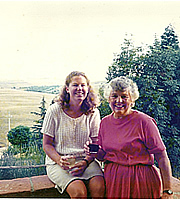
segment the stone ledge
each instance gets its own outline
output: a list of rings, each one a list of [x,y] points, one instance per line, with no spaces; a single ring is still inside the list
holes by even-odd
[[[67,193],[61,195],[55,188],[55,185],[51,182],[47,176],[48,175],[41,175],[43,176],[38,176],[22,178],[15,179],[9,180],[1,180],[0,183],[0,197],[64,197],[62,198],[66,197],[67,199],[68,195]]]
[[[0,180],[0,197],[14,197],[12,198],[19,197],[39,197],[46,198],[50,197],[57,198],[69,198],[68,193],[60,194],[55,187],[55,185],[51,182],[47,176],[48,175],[43,175],[41,176],[37,176],[31,177],[21,178],[10,180]],[[174,192],[174,198],[180,198],[180,180],[177,180],[179,179],[173,177],[172,180],[172,189]]]

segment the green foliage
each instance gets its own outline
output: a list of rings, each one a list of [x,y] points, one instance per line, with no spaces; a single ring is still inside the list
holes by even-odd
[[[44,119],[46,112],[46,110],[45,106],[46,102],[43,96],[41,103],[41,106],[39,107],[40,111],[39,113],[37,112],[31,112],[31,113],[36,115],[39,116],[39,119],[33,122],[35,122],[35,123],[33,127],[31,127],[33,131],[32,130],[33,135],[33,139],[32,141],[37,143],[38,149],[41,150],[42,148],[42,140],[43,136],[41,132],[42,127]]]
[[[31,138],[31,135],[30,128],[26,126],[24,126],[20,125],[10,130],[7,135],[8,139],[9,142],[13,145],[18,146],[20,152],[20,156],[22,152],[22,148],[27,148],[25,147],[29,142]]]
[[[161,41],[155,38],[154,44],[145,49],[141,47],[134,47],[133,43],[129,40],[125,39],[124,43],[119,54],[115,56],[114,63],[108,68],[107,79],[108,83],[112,79],[118,76],[122,75],[131,77],[137,84],[139,88],[140,94],[140,98],[137,100],[135,108],[153,117],[156,121],[164,142],[166,146],[172,166],[174,175],[179,177],[180,164],[180,160],[177,154],[180,154],[180,108],[180,95],[179,91],[180,81],[180,52],[178,44],[179,43],[172,26],[168,26],[165,31],[161,38]]]
[[[170,106],[176,106],[172,101],[176,100],[174,96],[178,90],[177,80],[174,72],[176,69],[176,58],[175,53],[173,49],[166,50],[161,48],[156,42],[155,46],[151,47],[151,52],[147,53],[144,59],[144,69],[142,74],[140,78],[136,78],[136,81],[139,87],[140,91],[140,98],[138,101],[138,108],[141,109],[155,118],[159,125],[163,125],[167,126],[169,120],[171,120],[171,116],[172,112],[170,110]],[[161,128],[162,132],[164,131],[164,128]],[[173,54],[173,59],[172,57]]]
[[[121,46],[121,50],[120,48],[121,53],[117,54],[116,55],[113,61],[114,61],[112,65],[108,67],[107,78],[106,78],[108,82],[114,78],[118,76],[123,76],[136,77],[140,76],[143,72],[144,67],[143,63],[144,57],[145,56],[143,52],[144,51],[143,47],[135,47],[130,39],[124,39],[124,43]]]
[[[104,90],[103,85],[99,90],[101,104],[100,105],[98,108],[100,112],[101,119],[107,115],[108,115],[112,112],[110,106],[109,108],[109,103],[107,101],[104,97]]]
[[[0,180],[12,179],[17,178],[32,177],[30,176],[44,175],[46,174],[46,170],[45,167],[40,167],[36,168],[30,167],[33,165],[44,165],[45,153],[41,152],[40,153],[38,149],[37,151],[37,146],[36,146],[33,144],[29,144],[25,151],[24,152],[20,157],[19,154],[19,149],[14,145],[9,146],[9,147],[6,152],[4,152],[0,159],[0,167],[11,166],[20,166],[23,168],[10,168],[6,169],[0,168]],[[22,167],[27,166],[24,168]]]
[[[40,117],[39,120],[34,121],[36,124],[32,127],[33,131],[31,133],[29,127],[21,126],[19,126],[15,128],[8,132],[8,139],[11,144],[6,152],[5,151],[2,157],[1,155],[0,162],[0,166],[20,166],[23,168],[3,169],[0,168],[0,179],[10,179],[22,177],[29,177],[37,175],[45,175],[46,171],[45,167],[41,167],[35,168],[30,166],[39,165],[44,165],[45,156],[45,152],[43,151],[42,144],[42,135],[41,130],[46,112],[45,103],[46,103],[43,96],[40,108],[40,113],[36,112],[30,112]],[[28,166],[24,168],[23,167],[23,166]]]
[[[28,143],[31,137],[30,127],[29,129],[29,127],[18,125],[20,126],[18,126],[14,128],[9,131],[7,137],[8,135],[8,140],[11,144],[15,145],[19,145],[23,144]]]
[[[167,48],[171,47],[176,50],[180,49],[179,48],[179,44],[178,46],[179,43],[177,35],[176,35],[174,30],[171,24],[169,26],[165,28],[165,31],[161,37],[161,47],[164,49],[169,49]]]

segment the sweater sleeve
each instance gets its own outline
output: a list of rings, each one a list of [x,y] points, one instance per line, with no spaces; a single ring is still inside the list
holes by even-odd
[[[48,109],[45,116],[43,123],[43,127],[42,128],[41,133],[48,135],[51,137],[54,137],[54,133],[55,125],[54,117],[52,116],[54,116],[53,111],[53,105],[51,105]]]
[[[100,121],[100,114],[98,109],[96,108],[94,112],[90,117],[90,138],[96,137],[98,136]]]
[[[154,154],[160,152],[161,152],[166,149],[166,148],[162,140],[159,130],[155,121],[152,117],[150,120],[149,118],[145,125],[144,129],[145,133],[145,144],[150,154]]]

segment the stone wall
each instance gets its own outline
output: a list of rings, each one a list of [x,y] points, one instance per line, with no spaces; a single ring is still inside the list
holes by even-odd
[[[66,194],[61,195],[57,190],[55,187],[55,185],[51,182],[47,176],[48,175],[44,175],[40,176],[36,176],[32,177],[21,178],[10,180],[0,180],[0,197],[14,197],[12,198],[19,197],[54,197],[52,198],[58,197],[62,198],[66,198],[70,197]]]
[[[44,175],[40,176],[36,176],[32,177],[21,178],[10,180],[0,180],[0,197],[7,198],[5,197],[11,198],[24,197],[28,198],[32,197],[33,198],[37,197],[48,198],[48,197],[53,198],[69,198],[68,194],[60,194],[55,187],[55,185],[51,182],[47,176],[48,175]],[[180,199],[180,180],[177,179],[173,177],[172,180],[172,189],[174,192],[174,199]]]

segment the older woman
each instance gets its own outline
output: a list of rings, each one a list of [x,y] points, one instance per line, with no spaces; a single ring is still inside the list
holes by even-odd
[[[137,85],[129,78],[122,76],[112,80],[109,84],[109,89],[107,89],[105,93],[109,90],[108,97],[109,104],[113,112],[109,115],[103,118],[100,125],[99,136],[99,144],[101,148],[98,153],[97,158],[105,162],[104,174],[105,176],[107,196],[109,198],[160,198],[161,186],[160,177],[154,165],[154,155],[158,163],[161,174],[163,186],[163,194],[162,198],[173,198],[171,188],[171,169],[169,160],[167,155],[166,150],[157,127],[155,120],[151,117],[139,111],[131,109],[139,96]]]

